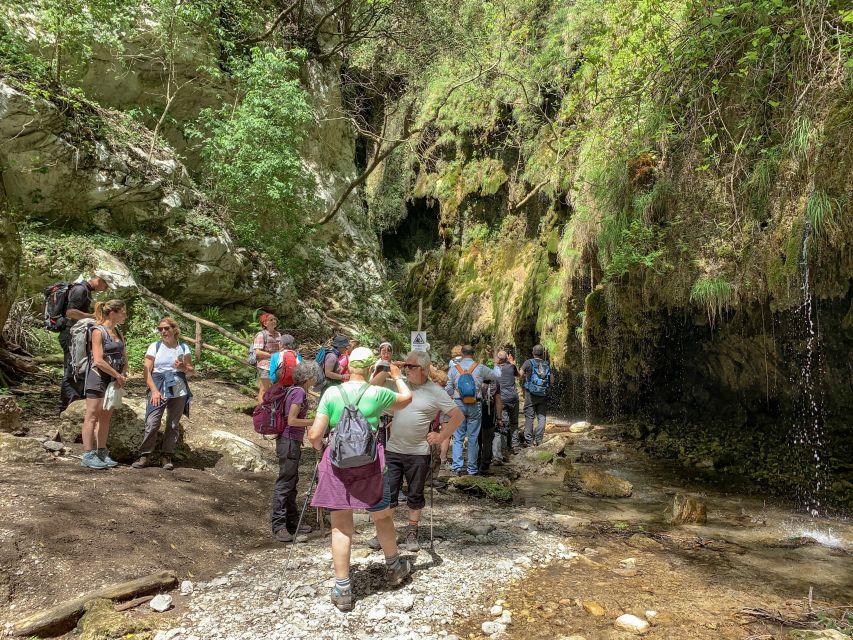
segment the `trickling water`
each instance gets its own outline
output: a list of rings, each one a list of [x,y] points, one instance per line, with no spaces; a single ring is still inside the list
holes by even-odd
[[[801,409],[795,417],[793,438],[802,455],[807,456],[807,462],[812,468],[808,482],[800,491],[800,499],[803,505],[813,517],[821,516],[821,495],[826,488],[827,478],[827,467],[822,458],[824,447],[823,414],[816,377],[820,373],[817,349],[817,330],[813,297],[810,285],[810,266],[809,245],[812,234],[811,225],[807,222],[805,227],[801,255],[802,283],[802,304],[799,311],[802,317],[805,340],[805,349],[801,378],[799,382],[802,392]]]
[[[592,415],[592,405],[593,401],[592,394],[592,366],[590,349],[587,345],[587,337],[584,335],[581,341],[582,360],[583,370],[584,398],[584,415],[586,420],[590,420]]]
[[[622,345],[616,330],[618,323],[618,306],[615,293],[610,286],[605,289],[605,294],[608,334],[608,341],[610,360],[610,395],[612,419],[617,420],[620,413],[620,394],[622,378]]]

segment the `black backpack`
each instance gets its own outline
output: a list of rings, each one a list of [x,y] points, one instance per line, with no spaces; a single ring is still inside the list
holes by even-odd
[[[344,412],[332,433],[330,440],[330,461],[333,466],[344,469],[363,466],[376,461],[378,451],[377,444],[377,435],[357,405],[366,391],[371,387],[366,382],[359,391],[354,401],[351,402],[342,385],[336,386],[345,404]]]
[[[67,309],[68,301],[68,295],[72,287],[81,283],[71,283],[59,282],[46,287],[43,292],[45,299],[43,313],[43,320],[45,330],[53,332],[61,332],[65,327],[66,322],[65,313]]]

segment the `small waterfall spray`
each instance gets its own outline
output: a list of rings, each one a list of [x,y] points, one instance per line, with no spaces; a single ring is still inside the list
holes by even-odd
[[[795,417],[793,433],[794,441],[802,455],[808,456],[806,463],[813,466],[806,485],[800,490],[800,499],[803,505],[814,518],[822,514],[821,494],[826,489],[827,479],[827,468],[822,456],[824,447],[823,410],[816,378],[819,374],[819,359],[817,351],[818,336],[816,318],[810,279],[810,242],[813,238],[811,225],[807,220],[804,231],[801,255],[802,285],[802,304],[798,313],[802,318],[805,341],[805,349],[801,377],[799,381],[802,392],[801,409]]]
[[[623,355],[623,347],[616,330],[619,318],[618,313],[618,305],[615,292],[610,285],[605,290],[608,342],[610,361],[609,373],[610,377],[610,396],[612,419],[616,420],[620,414]]]
[[[587,421],[591,420],[593,399],[592,396],[592,365],[590,349],[587,343],[587,338],[586,331],[584,328],[584,333],[581,338],[582,363],[583,369],[583,384],[584,414]]]

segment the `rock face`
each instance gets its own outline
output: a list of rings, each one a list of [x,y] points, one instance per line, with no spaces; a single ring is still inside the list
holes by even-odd
[[[634,487],[629,481],[620,479],[609,473],[590,467],[571,466],[565,473],[563,479],[563,484],[572,490],[577,491],[593,497],[609,497],[614,498],[631,496]]]
[[[14,396],[0,396],[0,432],[14,433],[20,431],[21,427],[20,419],[21,411],[17,404]]]
[[[263,449],[246,439],[225,431],[217,430],[210,434],[208,442],[211,447],[221,452],[228,463],[236,470],[256,472],[269,470],[271,466],[265,457]]]
[[[113,412],[107,444],[111,456],[118,462],[131,463],[137,459],[144,434],[145,399],[135,398],[125,398],[122,407]],[[80,442],[86,403],[78,401],[73,403],[60,415],[60,431],[64,442]],[[192,453],[183,441],[183,434],[180,434],[174,457],[177,461],[186,460]],[[161,430],[155,452],[161,450],[163,432]]]
[[[44,462],[53,458],[43,447],[41,443],[38,439],[25,437],[18,437],[5,433],[0,433],[0,463],[27,463]]]
[[[16,294],[21,256],[21,242],[17,227],[5,209],[2,187],[0,190],[0,330],[3,327]]]
[[[668,521],[672,524],[704,524],[707,520],[707,509],[705,504],[696,498],[682,494],[676,494],[667,509],[665,514]]]

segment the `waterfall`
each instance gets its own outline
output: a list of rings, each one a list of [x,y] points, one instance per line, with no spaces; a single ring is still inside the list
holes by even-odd
[[[809,248],[813,235],[810,222],[806,221],[803,236],[801,256],[802,288],[802,303],[799,309],[805,340],[805,349],[799,384],[802,391],[800,409],[794,416],[793,434],[794,442],[801,455],[806,457],[805,463],[812,466],[806,485],[800,489],[800,500],[804,508],[814,517],[822,515],[821,496],[827,485],[827,467],[822,458],[824,447],[823,410],[816,378],[820,373],[818,347],[818,329],[816,319],[816,313],[810,279],[810,263]]]

